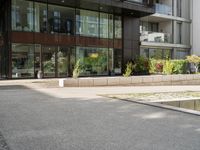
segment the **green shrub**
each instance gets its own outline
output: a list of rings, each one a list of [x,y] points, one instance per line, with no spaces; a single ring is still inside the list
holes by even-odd
[[[155,65],[155,73],[158,73],[159,74],[163,72],[164,61],[166,60],[156,60]]]
[[[148,59],[141,56],[139,58],[138,56],[135,60],[134,58],[134,66],[133,73],[137,75],[144,75],[149,74],[149,60]]]
[[[186,59],[189,63],[193,64],[193,65],[195,69],[195,73],[198,73],[200,61],[200,57],[196,55],[190,55],[192,56],[187,56],[187,59]]]
[[[173,73],[173,69],[174,65],[171,60],[167,60],[164,62],[163,69],[163,74],[165,74],[169,75]]]
[[[134,68],[134,66],[132,62],[128,62],[126,66],[126,69],[124,74],[123,75],[124,77],[128,77],[131,76]]]
[[[155,74],[156,72],[156,64],[157,60],[152,58],[149,60],[149,73],[151,74]]]
[[[187,61],[185,60],[171,60],[173,64],[173,74],[183,74],[187,73]]]
[[[150,74],[158,74],[159,72],[159,74],[163,72],[163,69],[165,60],[161,60],[153,59],[154,58],[150,59],[150,63],[149,64],[150,68],[149,69]]]

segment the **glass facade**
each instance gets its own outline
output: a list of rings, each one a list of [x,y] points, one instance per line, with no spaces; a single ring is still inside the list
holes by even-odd
[[[108,48],[100,48],[82,47],[77,47],[76,52],[76,58],[80,60],[82,68],[81,74],[84,76],[99,75],[108,75]]]
[[[97,12],[92,11],[82,10],[77,9],[76,12],[76,34],[84,36],[88,36],[97,37],[99,36],[99,13]]]
[[[34,31],[34,11],[33,2],[21,0],[12,0],[12,30],[17,31],[21,31],[30,32]]]
[[[29,78],[34,77],[34,45],[28,44],[21,44],[17,43],[19,44],[12,44],[12,78]]]
[[[53,34],[54,33],[61,33],[69,35],[73,35],[74,33],[74,23],[75,9],[70,8],[66,7],[52,5],[48,5],[48,22],[49,32]]]
[[[43,76],[47,78],[52,77],[66,77],[71,76],[75,64],[77,60],[81,60],[82,69],[81,76],[96,76],[109,75],[111,71],[117,74],[121,74],[122,64],[122,20],[121,16],[116,15],[103,12],[93,11],[57,5],[41,1],[12,0],[11,13],[12,44],[11,49],[11,57],[12,61],[11,76],[13,78],[36,78],[39,71],[43,71]]]

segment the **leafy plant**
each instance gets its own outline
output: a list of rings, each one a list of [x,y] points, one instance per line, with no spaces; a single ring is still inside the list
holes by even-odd
[[[163,71],[163,67],[164,65],[162,60],[158,60],[155,65],[156,71],[158,73],[162,73]]]
[[[195,73],[198,73],[200,61],[200,57],[196,55],[190,55],[192,56],[187,56],[186,60],[190,63],[194,65],[195,71]]]
[[[157,60],[152,58],[152,59],[149,60],[149,73],[151,74],[155,74],[156,72],[156,66]]]
[[[75,78],[75,79],[79,77],[81,70],[80,59],[78,59],[75,65],[73,72],[73,78]]]
[[[133,69],[134,74],[144,75],[149,74],[149,60],[148,59],[141,56],[139,57],[137,57],[134,61],[134,71]]]
[[[126,66],[126,69],[124,74],[123,75],[124,77],[128,77],[131,76],[134,68],[134,66],[132,62],[128,62]]]
[[[173,74],[185,74],[187,71],[187,61],[185,60],[171,60],[173,64]]]
[[[163,66],[163,74],[165,74],[169,75],[173,73],[173,68],[174,66],[171,60],[166,60]]]

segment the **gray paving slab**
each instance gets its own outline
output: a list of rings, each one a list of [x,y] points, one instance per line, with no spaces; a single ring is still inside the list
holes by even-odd
[[[96,96],[97,93],[120,92],[141,91],[171,90],[180,89],[180,87],[158,87],[158,89],[154,87],[136,87],[84,88],[66,88],[62,89],[56,88],[32,89],[29,87],[18,86],[12,87],[8,88],[0,88],[0,130],[10,150],[200,150],[200,121],[199,117],[194,115],[148,106]],[[188,87],[181,87],[182,90],[193,89]],[[198,87],[192,88],[198,90]]]

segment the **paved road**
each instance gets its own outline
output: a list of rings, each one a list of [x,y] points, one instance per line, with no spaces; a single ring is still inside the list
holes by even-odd
[[[0,148],[0,150],[76,150],[200,150],[200,117],[179,112],[162,109],[123,101],[114,100],[96,96],[97,93],[111,93],[140,92],[193,90],[200,90],[200,86],[174,87],[128,87],[84,88],[38,88],[36,89],[19,85],[11,86],[0,86],[0,141],[3,141],[4,148]]]

